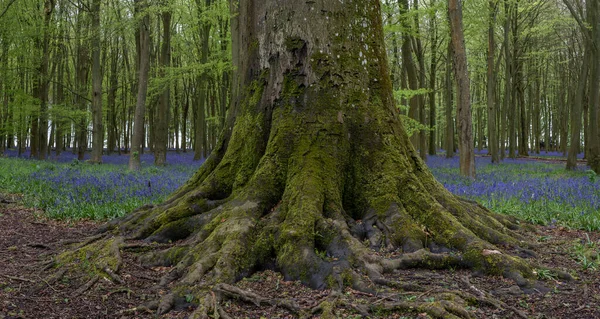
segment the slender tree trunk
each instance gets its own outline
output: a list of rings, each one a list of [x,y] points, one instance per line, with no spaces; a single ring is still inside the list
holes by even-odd
[[[585,44],[584,54],[579,77],[577,83],[577,91],[573,102],[571,106],[572,108],[570,116],[570,142],[567,159],[566,169],[571,170],[575,170],[577,167],[577,156],[579,152],[580,142],[580,137],[582,125],[582,112],[585,96],[587,91],[588,75],[590,64],[590,54],[588,44]]]
[[[462,22],[462,6],[460,0],[448,0],[448,11],[451,34],[451,41],[453,49],[453,60],[454,70],[457,88],[457,127],[459,139],[459,151],[460,169],[461,175],[471,178],[475,178],[475,170],[474,149],[472,127],[472,122],[470,94],[470,82],[467,67],[467,61]]]
[[[150,21],[148,11],[148,4],[147,0],[135,0],[136,11],[136,15],[141,17],[138,32],[139,41],[138,60],[139,65],[138,72],[138,87],[137,100],[135,109],[134,124],[130,153],[129,166],[129,170],[139,170],[141,165],[140,161],[140,157],[142,153],[142,147],[144,140],[144,130],[147,88],[150,62]]]
[[[588,162],[591,168],[598,174],[600,174],[600,101],[600,4],[596,1],[589,1],[587,3],[590,14],[590,23],[592,27],[591,36],[593,47],[592,46],[593,57],[591,61],[593,61],[591,80],[590,95],[589,120],[590,121],[589,130],[590,137],[589,138],[590,144]]]
[[[509,120],[507,121],[508,129],[508,136],[509,158],[513,159],[516,158],[516,150],[515,111],[515,107],[513,89],[513,69],[512,54],[510,48],[511,41],[510,40],[510,32],[512,23],[513,12],[514,10],[509,1],[511,0],[504,0],[505,8],[504,40],[505,52],[505,89],[504,108]]]
[[[496,116],[496,75],[494,62],[495,56],[495,37],[494,33],[497,9],[497,0],[489,0],[488,41],[487,68],[487,100],[488,122],[488,147],[491,158],[491,162],[495,164],[499,163],[498,144]]]
[[[117,95],[119,83],[118,71],[119,59],[118,50],[119,52],[119,43],[118,38],[114,40],[111,56],[111,60],[109,82],[109,86],[107,100],[108,111],[107,118],[107,125],[108,123],[107,131],[108,135],[107,142],[107,154],[111,154],[116,149],[121,149],[116,145],[119,144],[118,124],[117,119],[118,119],[117,100]],[[123,90],[123,94],[126,94],[127,90]]]
[[[195,96],[195,127],[194,160],[199,160],[207,157],[208,153],[207,140],[206,120],[208,89],[208,77],[207,72],[203,72],[197,79],[197,85],[199,88]],[[201,39],[200,44],[200,63],[204,64],[208,62],[210,50],[209,49],[209,44],[211,28],[211,24],[207,22],[203,22],[200,28]],[[213,0],[195,0],[201,16],[203,11],[208,9],[212,3]]]
[[[188,129],[188,120],[190,97],[190,93],[188,88],[189,87],[185,85],[186,81],[184,79],[184,95],[182,109],[182,131],[181,144],[182,152],[185,153],[187,152],[187,143],[188,135],[187,137]]]
[[[93,0],[92,3],[91,13],[90,13],[92,21],[91,25],[92,29],[92,36],[91,40],[92,48],[92,121],[93,125],[92,136],[92,149],[90,163],[102,163],[102,156],[104,144],[103,114],[102,111],[102,76],[100,58],[101,51],[100,24],[100,6],[101,0]]]
[[[76,28],[77,40],[77,49],[76,84],[77,90],[76,101],[80,114],[84,114],[88,111],[87,107],[88,103],[88,78],[90,67],[89,53],[86,39],[88,35],[88,31],[89,27],[86,25],[84,9],[79,9]],[[80,161],[84,160],[85,153],[87,150],[87,140],[88,122],[85,116],[79,116],[75,124],[76,128],[76,135],[77,157]]]
[[[155,161],[155,165],[160,166],[166,165],[166,158],[168,138],[168,130],[170,114],[170,85],[167,85],[159,98],[158,107],[158,111],[156,120],[155,141],[154,155]],[[166,72],[165,70],[170,66],[171,54],[171,19],[172,15],[169,8],[162,12],[163,35],[163,39],[160,58],[160,63],[162,68],[161,75],[165,76]]]
[[[437,44],[438,40],[437,31],[437,21],[435,13],[434,13],[429,16],[431,23],[431,39],[430,37],[431,53],[429,87],[430,91],[429,96],[429,124],[430,128],[429,137],[429,155],[436,155],[437,150],[436,133],[437,126],[436,119],[436,94],[437,62]],[[431,6],[435,5],[436,0],[431,0]]]
[[[455,132],[454,127],[453,104],[453,90],[454,86],[452,80],[451,62],[452,56],[452,44],[448,42],[448,49],[446,61],[445,88],[446,86],[445,103],[446,101],[445,112],[446,126],[445,137],[445,141],[446,157],[450,158],[454,157],[454,140]]]
[[[402,88],[414,91],[419,90],[419,85],[418,72],[413,57],[414,48],[412,46],[413,36],[408,32],[403,35],[403,42],[401,50],[402,52],[402,65],[406,74],[408,87],[404,87]],[[418,122],[420,121],[419,115],[421,103],[420,102],[420,95],[409,97],[409,106],[408,117]],[[401,16],[402,14],[401,23],[404,29],[408,30],[412,30],[411,24],[408,14],[407,16],[408,8],[408,0],[398,0]],[[419,130],[414,130],[411,140],[416,148],[420,145]]]

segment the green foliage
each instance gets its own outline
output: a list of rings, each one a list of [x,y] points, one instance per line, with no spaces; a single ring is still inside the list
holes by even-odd
[[[597,270],[600,265],[600,257],[598,243],[590,240],[589,236],[586,232],[584,239],[579,239],[575,240],[571,254],[571,255],[581,266],[585,270]]]
[[[396,105],[404,114],[408,113],[409,106],[402,104],[402,101],[408,100],[414,97],[419,96],[424,96],[432,92],[428,89],[423,88],[416,90],[398,90],[394,91],[394,96],[396,100]],[[403,123],[405,130],[410,137],[415,133],[423,130],[428,131],[432,131],[435,129],[421,123],[417,120],[411,118],[405,115],[401,115],[401,119]]]

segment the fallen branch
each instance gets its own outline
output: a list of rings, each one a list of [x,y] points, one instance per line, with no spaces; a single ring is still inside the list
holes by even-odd
[[[33,283],[35,283],[37,282],[33,280],[20,277],[13,276],[7,275],[2,274],[2,276],[9,279],[21,281]]]

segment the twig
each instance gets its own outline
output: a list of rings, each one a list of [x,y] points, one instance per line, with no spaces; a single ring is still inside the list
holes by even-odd
[[[36,281],[20,277],[6,275],[2,274],[2,276],[7,278],[9,279],[23,281],[32,283],[36,283]]]
[[[41,280],[49,286],[47,287],[49,287],[54,291],[58,293],[59,291],[52,286],[49,282],[44,279]]]

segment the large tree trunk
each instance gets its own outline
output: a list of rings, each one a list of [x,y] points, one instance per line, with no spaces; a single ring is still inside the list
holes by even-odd
[[[366,290],[363,274],[379,284],[389,283],[381,274],[398,268],[419,267],[465,267],[514,278],[523,284],[534,274],[526,262],[505,252],[489,254],[485,252],[521,245],[523,238],[510,230],[517,225],[507,217],[493,214],[476,204],[457,198],[436,181],[416,152],[405,132],[394,104],[378,0],[331,0],[319,2],[264,0],[243,0],[233,6],[233,81],[231,113],[219,144],[193,178],[162,204],[153,207],[147,206],[107,225],[106,238],[60,256],[64,262],[85,255],[91,262],[115,253],[126,238],[179,244],[165,250],[150,250],[142,260],[147,264],[174,265],[173,270],[161,281],[165,289],[170,289],[160,304],[159,313],[167,312],[179,295],[193,294],[200,300],[199,318],[212,306],[200,295],[216,283],[232,282],[261,268],[275,267],[289,280],[297,279],[313,287],[340,289],[343,284]],[[118,271],[118,259],[107,259],[103,271]],[[386,258],[378,252],[403,251],[398,257]],[[443,305],[430,305],[443,316],[450,315]],[[448,306],[465,305],[456,298]]]

